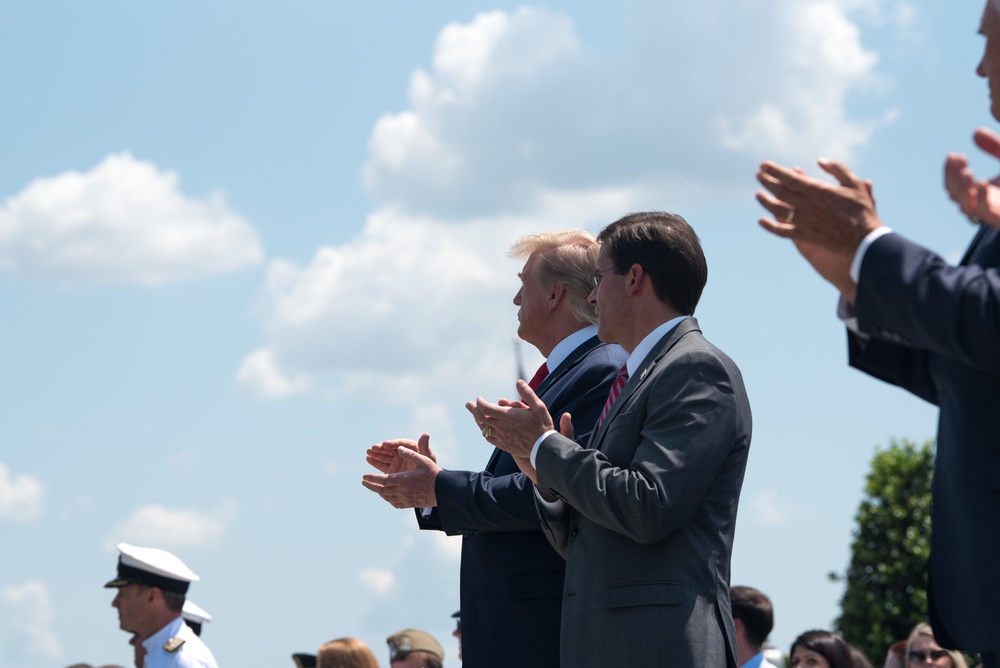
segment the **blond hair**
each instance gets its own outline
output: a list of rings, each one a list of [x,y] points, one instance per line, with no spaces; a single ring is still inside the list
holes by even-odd
[[[936,642],[932,628],[928,623],[920,623],[915,626],[910,635],[907,642],[907,657],[914,642],[920,636],[929,637]],[[947,650],[951,661],[951,668],[968,668],[967,664],[961,653],[951,650]],[[998,0],[992,0],[994,3]]]
[[[534,269],[538,278],[547,287],[557,283],[565,286],[571,311],[578,320],[590,324],[596,322],[594,307],[587,301],[593,289],[593,275],[595,271],[599,246],[594,235],[583,230],[565,230],[555,232],[526,235],[517,240],[507,254],[513,258],[536,258]]]

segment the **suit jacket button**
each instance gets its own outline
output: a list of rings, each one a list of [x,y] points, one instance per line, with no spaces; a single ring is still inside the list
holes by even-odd
[[[578,527],[574,526],[571,530],[570,535],[571,537],[575,537],[578,535],[579,531]]]

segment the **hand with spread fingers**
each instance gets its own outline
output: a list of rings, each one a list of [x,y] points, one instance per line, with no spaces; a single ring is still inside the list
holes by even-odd
[[[395,508],[421,508],[436,507],[435,482],[438,474],[442,469],[435,461],[429,447],[429,434],[423,434],[415,450],[404,444],[414,442],[403,440],[387,441],[380,445],[369,448],[367,460],[383,473],[364,474],[362,481],[363,486],[378,494]],[[422,450],[430,455],[421,454]]]
[[[535,442],[542,434],[554,428],[552,419],[548,412],[547,408],[525,381],[519,380],[516,385],[522,401],[511,401],[502,399],[497,403],[491,403],[480,397],[474,402],[467,402],[466,407],[471,413],[484,436],[489,443],[509,453],[517,459],[528,459]]]
[[[969,165],[968,160],[965,155],[950,153],[946,159],[944,172],[945,186],[950,197],[959,207],[962,212],[974,224],[983,223],[1000,229],[1000,175],[991,180],[977,180]],[[985,128],[980,128],[975,131],[973,139],[977,146],[987,154],[1000,159],[1000,136]]]
[[[856,287],[850,276],[850,266],[859,245],[868,234],[882,225],[878,217],[870,181],[861,180],[842,163],[820,159],[818,165],[838,180],[836,185],[809,176],[799,169],[789,169],[765,160],[756,177],[766,190],[757,192],[757,200],[774,218],[760,218],[760,226],[776,235],[793,240],[799,251],[821,276],[833,284],[853,304]]]
[[[391,474],[414,469],[414,465],[412,461],[398,455],[398,450],[402,448],[414,451],[436,462],[436,456],[431,449],[429,443],[430,434],[424,433],[417,442],[410,439],[393,439],[371,446],[366,453],[366,461],[382,473]]]

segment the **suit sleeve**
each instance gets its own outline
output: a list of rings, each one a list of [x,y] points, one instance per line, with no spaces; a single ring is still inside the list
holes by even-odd
[[[533,483],[523,474],[518,472],[495,476],[489,472],[445,471],[440,472],[434,486],[438,503],[436,515],[440,527],[426,526],[421,528],[439,528],[450,535],[474,531],[536,531],[540,529],[539,520],[534,501]],[[591,359],[558,387],[549,400],[552,416],[556,420],[567,411],[572,415],[576,439],[583,443],[589,437],[603,408],[611,383],[624,360],[622,352],[619,358],[609,359],[605,348],[592,352],[596,359]]]
[[[874,242],[867,251],[861,268],[856,305],[860,330],[885,344],[944,355],[987,373],[1000,373],[1000,276],[995,268],[972,263],[960,266],[950,266],[941,257],[897,234],[887,234]],[[901,378],[898,383],[927,399],[927,393],[914,378]],[[897,363],[904,352],[889,353],[888,361]],[[886,353],[886,348],[879,343],[875,352]],[[877,357],[866,350],[867,355]]]
[[[585,448],[555,433],[542,442],[536,458],[540,487],[554,492],[591,521],[644,545],[658,542],[686,524],[706,494],[719,470],[738,448],[749,448],[749,407],[736,394],[737,386],[742,394],[742,380],[709,350],[698,349],[680,354],[662,373],[655,373],[632,396],[608,426],[598,450]]]

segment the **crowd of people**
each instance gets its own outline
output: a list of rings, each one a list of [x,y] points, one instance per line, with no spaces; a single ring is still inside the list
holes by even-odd
[[[643,212],[626,215],[595,235],[579,230],[530,235],[517,241],[509,253],[524,260],[516,295],[518,334],[546,359],[531,379],[518,381],[514,398],[477,398],[465,405],[493,452],[483,471],[450,471],[439,464],[426,433],[416,439],[389,439],[367,449],[367,461],[377,470],[362,477],[364,486],[397,508],[412,509],[419,528],[462,536],[461,607],[463,662],[475,668],[647,666],[761,668],[785,660],[763,648],[774,621],[769,600],[751,587],[730,587],[730,567],[738,505],[751,439],[751,407],[737,364],[706,338],[694,316],[709,270],[695,229],[676,213]],[[812,267],[841,292],[838,314],[846,326],[850,365],[940,406],[929,583],[929,620],[886,654],[884,666],[967,668],[957,649],[979,653],[983,668],[1000,668],[1000,575],[993,560],[1000,551],[1000,453],[991,429],[1000,391],[1000,180],[976,180],[963,156],[950,155],[945,164],[945,188],[964,214],[982,227],[957,267],[885,226],[877,215],[872,186],[840,162],[819,161],[835,184],[771,162],[761,163],[758,200],[771,216],[760,221],[765,230],[790,240]],[[214,657],[183,616],[185,594],[197,576],[170,552],[121,544],[117,578],[110,581],[121,628],[131,634],[136,666],[216,666]],[[862,668],[873,663],[834,632],[810,629],[794,641],[787,656],[789,668]],[[408,628],[387,638],[392,668],[435,668],[444,658],[440,644],[423,631]],[[1000,121],[1000,0],[987,0],[979,27],[987,46],[977,72],[989,81],[993,115]],[[357,639],[339,638],[318,648],[316,666],[376,666],[374,654]],[[980,129],[975,143],[1000,159],[1000,137]],[[313,659],[296,654],[300,667]]]

